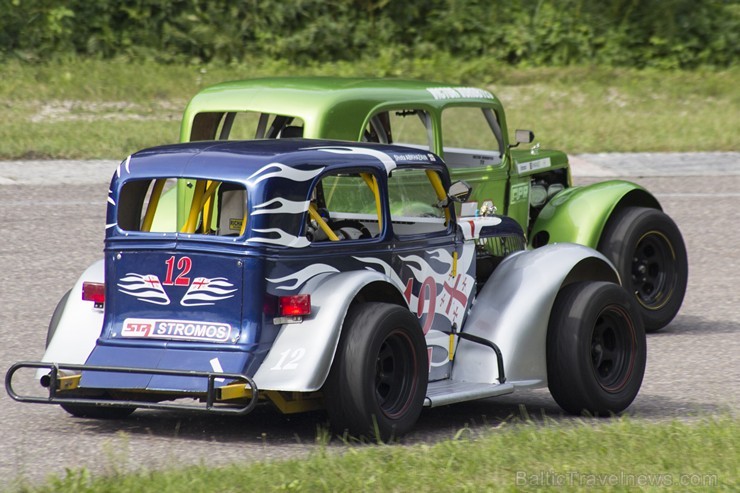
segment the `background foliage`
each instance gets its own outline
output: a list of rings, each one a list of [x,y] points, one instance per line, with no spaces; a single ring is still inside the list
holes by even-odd
[[[435,58],[448,55],[459,59],[481,59],[517,66],[561,66],[583,64],[613,66],[670,68],[723,67],[737,65],[740,53],[740,3],[736,0],[290,0],[96,0],[0,0],[0,60],[16,58],[29,62],[78,56],[101,58],[141,58],[158,62],[197,63],[246,63],[254,59],[274,58],[305,66],[330,61],[370,58]]]

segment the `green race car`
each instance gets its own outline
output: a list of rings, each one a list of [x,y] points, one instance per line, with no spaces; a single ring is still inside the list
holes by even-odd
[[[509,131],[502,102],[486,89],[420,81],[376,79],[311,78],[265,78],[222,83],[205,89],[194,96],[186,107],[181,125],[180,141],[290,138],[299,137],[402,144],[441,156],[451,170],[453,180],[464,180],[474,188],[470,202],[460,205],[467,211],[484,215],[494,209],[515,219],[526,231],[530,248],[537,248],[550,243],[572,242],[598,249],[614,263],[627,289],[636,296],[647,331],[656,331],[667,325],[677,313],[682,303],[687,283],[688,267],[685,244],[677,226],[662,210],[657,199],[640,185],[621,180],[609,180],[586,186],[573,186],[566,153],[554,150],[516,149],[520,144],[531,144],[535,138],[531,131],[515,130],[514,142],[509,142]],[[177,194],[181,201],[190,191],[181,188]]]

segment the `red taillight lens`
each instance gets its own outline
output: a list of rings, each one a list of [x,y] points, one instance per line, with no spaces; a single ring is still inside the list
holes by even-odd
[[[87,301],[92,301],[96,305],[103,305],[105,301],[105,285],[102,283],[87,282],[83,282],[82,289],[82,300]]]
[[[284,296],[279,297],[279,309],[280,315],[285,317],[310,315],[311,311],[311,299],[309,294],[298,294],[300,295]]]

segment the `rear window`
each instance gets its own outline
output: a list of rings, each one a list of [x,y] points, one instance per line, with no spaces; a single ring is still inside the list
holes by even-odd
[[[173,233],[198,234],[222,236],[239,236],[244,234],[247,220],[247,191],[241,184],[208,180],[165,178],[136,180],[125,183],[120,193],[118,203],[118,226],[125,231],[132,231],[158,233]],[[182,181],[184,186],[178,187],[178,181]]]
[[[303,136],[304,121],[298,117],[248,111],[241,112],[206,112],[197,114],[194,119],[190,139],[191,141],[204,140],[247,140],[269,138],[294,138]]]

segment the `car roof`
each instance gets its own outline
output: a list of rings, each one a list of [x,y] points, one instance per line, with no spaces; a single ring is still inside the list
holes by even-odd
[[[273,172],[280,166],[300,170],[313,169],[320,166],[330,171],[359,166],[375,168],[381,173],[389,174],[393,169],[418,167],[422,165],[443,168],[444,164],[441,158],[428,151],[404,146],[311,139],[266,139],[241,141],[203,141],[166,145],[145,149],[131,155],[119,166],[117,177],[123,180],[156,177],[180,177],[214,179],[247,183],[256,173],[266,170]]]
[[[271,77],[223,82],[201,90],[192,100],[216,99],[223,95],[227,97],[257,95],[262,99],[267,95],[273,95],[288,99],[289,103],[300,103],[311,97],[312,103],[318,105],[350,99],[356,100],[399,101],[406,101],[410,100],[429,103],[440,101],[460,100],[485,102],[495,99],[494,95],[486,89],[419,80],[365,78],[314,77]]]
[[[193,97],[186,108],[182,122],[181,139],[187,141],[192,121],[197,113],[249,111],[298,117],[305,122],[309,133],[303,133],[308,137],[320,137],[329,135],[333,138],[357,140],[357,128],[369,115],[386,108],[402,105],[406,107],[412,106],[423,109],[440,109],[449,105],[481,105],[492,106],[500,114],[501,104],[488,89],[417,80],[323,77],[272,77],[225,82],[203,89]]]

